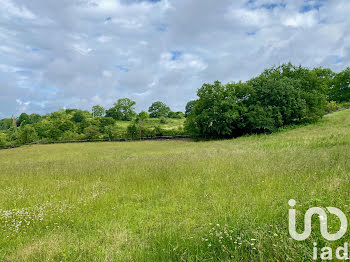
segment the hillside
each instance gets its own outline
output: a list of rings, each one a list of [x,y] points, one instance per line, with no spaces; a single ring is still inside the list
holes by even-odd
[[[24,146],[20,148],[0,151],[0,260],[11,261],[83,261],[201,261],[205,260],[262,261],[311,261],[313,241],[326,246],[325,241],[316,230],[308,241],[300,242],[292,240],[288,232],[288,199],[297,199],[298,210],[305,210],[312,206],[336,206],[349,215],[350,161],[350,110],[329,114],[315,124],[287,130],[271,135],[246,136],[236,139],[204,142],[168,141],[123,142]],[[343,242],[333,242],[327,246],[340,246]],[[337,228],[335,221],[328,223],[332,227]],[[304,219],[302,212],[297,221]]]

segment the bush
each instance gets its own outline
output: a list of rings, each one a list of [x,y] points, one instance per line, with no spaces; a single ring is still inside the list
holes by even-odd
[[[126,131],[122,128],[119,127],[115,125],[105,126],[105,131],[104,138],[112,141],[113,140],[117,140],[121,139],[126,138]]]
[[[330,101],[327,105],[326,108],[326,112],[329,113],[336,111],[340,109],[339,105],[334,101]]]
[[[89,139],[95,139],[99,138],[100,134],[99,132],[99,128],[96,126],[92,125],[84,129],[84,133],[86,138]]]
[[[63,133],[59,140],[62,141],[67,141],[82,140],[84,139],[84,135],[75,133],[76,132],[71,131],[67,131]]]
[[[29,125],[24,125],[19,131],[18,135],[18,139],[21,144],[26,144],[34,142],[38,140],[38,137],[36,132],[33,126]]]
[[[158,118],[160,119],[160,124],[167,124],[168,122],[166,118],[162,116],[163,117]]]
[[[6,134],[2,133],[0,133],[0,148],[3,148],[7,146]]]

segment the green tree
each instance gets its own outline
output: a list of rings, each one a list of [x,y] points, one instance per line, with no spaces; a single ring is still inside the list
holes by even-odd
[[[192,110],[195,105],[197,101],[196,100],[192,100],[190,101],[186,104],[185,113],[185,117],[186,117],[191,114]]]
[[[6,118],[1,120],[0,121],[0,130],[8,130],[12,125],[12,119],[10,118]]]
[[[86,118],[86,117],[83,111],[77,110],[73,115],[73,116],[72,120],[77,123],[79,123],[83,122]]]
[[[17,120],[17,126],[21,126],[22,122],[24,124],[29,124],[31,123],[29,118],[28,114],[24,113],[22,113]]]
[[[150,117],[148,113],[144,111],[142,111],[137,115],[136,120],[136,122],[145,121]]]
[[[153,103],[152,104],[149,108],[148,111],[150,113],[150,117],[153,118],[159,118],[162,117],[160,116],[167,117],[171,109],[162,102],[158,101]]]
[[[136,102],[131,100],[128,98],[122,98],[124,99],[119,99],[117,103],[114,104],[114,106],[106,111],[106,115],[107,117],[111,117],[116,120],[126,121],[130,121],[136,116],[135,107]]]
[[[105,109],[102,107],[98,105],[96,105],[92,107],[92,113],[93,117],[103,117],[105,114]]]
[[[40,121],[41,120],[41,116],[38,114],[32,113],[34,114],[29,115],[29,120],[30,124],[34,124]]]
[[[19,131],[19,133],[18,138],[20,143],[23,144],[31,143],[37,140],[38,138],[37,134],[33,126],[31,125],[24,125]]]
[[[89,126],[84,129],[84,133],[87,139],[96,139],[100,136],[99,129],[97,126],[92,125],[90,126]]]
[[[348,68],[341,72],[337,74],[336,75],[333,80],[332,85],[330,89],[330,100],[333,100],[339,103],[345,102],[349,102],[350,100],[350,67],[348,67]]]

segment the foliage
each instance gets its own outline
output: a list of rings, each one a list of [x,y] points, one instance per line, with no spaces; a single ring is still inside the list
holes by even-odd
[[[168,114],[168,118],[179,119],[183,118],[184,116],[185,115],[181,112],[176,112],[170,111]]]
[[[0,121],[0,130],[8,130],[12,125],[13,120],[10,118],[6,118],[1,120]]]
[[[79,123],[83,122],[86,118],[86,117],[83,111],[78,110],[74,112],[72,119],[74,122]]]
[[[143,111],[142,111],[137,115],[136,120],[137,122],[142,121],[144,121],[150,118],[149,114],[147,112]]]
[[[327,104],[326,108],[326,112],[329,113],[336,111],[341,108],[340,107],[335,101],[331,101]]]
[[[168,123],[166,118],[163,116],[162,116],[158,119],[160,119],[160,124],[167,124]]]
[[[99,138],[100,134],[99,132],[99,128],[97,126],[93,125],[89,126],[84,129],[84,133],[87,139],[95,139]]]
[[[7,143],[6,134],[1,132],[0,133],[0,148],[2,148],[6,147]]]
[[[330,90],[330,99],[335,101],[339,103],[346,102],[350,102],[350,67],[347,68],[347,69],[335,75],[334,80],[333,78],[332,86]]]
[[[38,138],[37,134],[33,126],[31,125],[25,125],[19,130],[18,139],[21,144],[26,144],[30,143],[35,142]]]
[[[186,117],[191,114],[192,110],[195,105],[197,101],[196,100],[192,100],[190,101],[186,104],[185,111],[185,117]]]
[[[107,117],[111,117],[116,120],[129,121],[133,119],[136,116],[135,107],[136,102],[131,100],[128,98],[122,98],[124,99],[120,99],[113,105],[115,106],[111,108],[106,111],[106,115]]]
[[[152,103],[153,104],[149,107],[148,112],[150,113],[150,117],[153,118],[167,117],[170,112],[170,108],[165,104],[162,102],[159,101]]]
[[[261,75],[244,83],[229,83],[224,85],[217,81],[213,84],[205,84],[199,89],[197,94],[199,98],[195,103],[186,121],[186,130],[193,136],[212,138],[233,137],[245,134],[272,132],[283,126],[300,123],[306,121],[313,121],[323,116],[325,112],[327,87],[320,79],[322,79],[314,71],[300,67],[296,67],[290,64],[279,66],[264,71]]]
[[[105,114],[105,109],[102,107],[98,105],[96,105],[92,107],[92,113],[93,117],[103,117]]]

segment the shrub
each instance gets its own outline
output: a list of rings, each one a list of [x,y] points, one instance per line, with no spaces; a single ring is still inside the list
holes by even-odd
[[[331,101],[327,104],[326,108],[326,112],[329,113],[336,111],[341,108],[339,106],[335,101]]]
[[[126,137],[126,131],[122,128],[119,127],[115,125],[105,126],[105,132],[104,137],[105,139],[114,140],[122,139]]]
[[[84,133],[86,138],[89,139],[96,139],[100,136],[99,129],[97,126],[92,125],[84,129]]]
[[[37,134],[33,126],[29,125],[24,125],[19,131],[18,135],[18,139],[21,144],[24,144],[31,143],[37,140],[38,138]]]
[[[168,122],[166,118],[162,116],[163,117],[158,118],[160,119],[160,124],[167,124]]]
[[[0,133],[0,148],[3,148],[7,146],[6,134],[2,133]]]
[[[84,135],[75,133],[76,132],[71,131],[67,131],[63,133],[59,140],[64,141],[83,140],[84,139]]]

